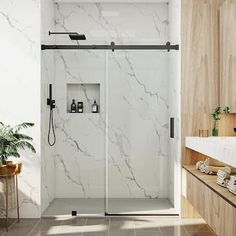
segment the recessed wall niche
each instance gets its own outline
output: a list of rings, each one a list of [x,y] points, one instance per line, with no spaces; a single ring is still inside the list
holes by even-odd
[[[79,83],[75,84],[67,84],[67,113],[71,113],[71,105],[73,101],[74,100],[75,100],[76,108],[76,113],[74,114],[78,114],[78,102],[83,102],[83,113],[92,113],[92,106],[95,100],[98,105],[98,112],[100,112],[100,84],[89,83],[77,84]]]

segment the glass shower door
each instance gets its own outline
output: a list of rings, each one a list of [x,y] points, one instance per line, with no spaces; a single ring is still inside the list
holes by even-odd
[[[153,50],[148,51],[136,50],[121,50],[123,51],[108,52],[108,64],[106,84],[107,88],[106,100],[107,112],[106,159],[107,163],[106,210],[106,214],[161,214],[170,213],[173,209],[173,204],[169,195],[171,186],[169,162],[169,99],[168,52]]]

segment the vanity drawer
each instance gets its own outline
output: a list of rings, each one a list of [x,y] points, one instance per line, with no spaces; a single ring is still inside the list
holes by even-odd
[[[186,178],[185,176],[186,184],[185,182],[186,188],[186,198],[199,213],[201,216],[214,231],[217,235],[222,236],[236,236],[236,209],[234,205],[230,203],[226,200],[220,194],[198,178],[193,174],[188,171],[185,172]]]
[[[205,201],[204,194],[205,186],[196,178],[192,175],[187,172],[186,179],[186,188],[187,186],[186,196],[189,201],[202,217],[203,219],[205,216]]]

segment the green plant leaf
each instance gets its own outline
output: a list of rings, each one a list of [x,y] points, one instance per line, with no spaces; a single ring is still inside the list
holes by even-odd
[[[34,153],[36,153],[36,151],[34,147],[31,143],[30,141],[34,140],[29,136],[18,132],[20,131],[20,130],[34,126],[34,124],[33,123],[25,122],[15,126],[16,127],[11,127],[0,122],[0,162],[2,161],[6,161],[8,157],[12,156],[16,157],[20,157],[19,150],[24,149],[22,150],[28,149]]]
[[[22,123],[14,127],[13,128],[14,132],[17,132],[23,129],[33,127],[34,125],[34,123],[33,123],[26,122]]]
[[[14,133],[13,136],[18,140],[27,140],[31,141],[34,139],[29,136],[24,134],[22,134],[18,133]]]
[[[19,148],[25,150],[27,148],[31,150],[32,152],[36,153],[36,151],[32,144],[26,141],[19,141],[14,144],[17,149]]]

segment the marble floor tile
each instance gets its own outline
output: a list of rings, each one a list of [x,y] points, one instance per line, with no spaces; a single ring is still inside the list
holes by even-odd
[[[181,234],[181,227],[179,226],[168,226],[164,227],[160,227],[160,231],[162,232],[162,236],[178,236],[176,235]],[[186,233],[187,232],[183,229],[184,232],[182,234]]]
[[[9,232],[5,232],[4,224],[4,220],[0,220],[1,229],[0,234],[2,236],[47,236],[45,235],[54,236],[213,236],[215,235],[207,224],[206,225],[202,219],[185,219],[166,217],[143,217],[133,218],[125,217],[121,218],[111,217],[93,218],[79,217],[75,217],[67,216],[69,217],[64,217],[45,219],[22,219],[19,224],[12,220],[11,219],[12,224],[9,228]]]
[[[133,219],[127,218],[120,219],[112,218],[110,220],[110,230],[132,230],[130,231],[134,230],[135,226]]]
[[[65,217],[67,218],[62,218],[62,223],[60,224],[67,225],[72,225],[83,226],[85,225],[87,220],[86,218],[76,217]]]
[[[138,230],[134,231],[136,232],[136,236],[162,236],[161,231],[138,231],[140,230],[136,231]]]
[[[15,223],[11,226],[9,227],[9,231],[2,234],[2,235],[7,236],[15,236],[30,235],[30,234],[36,226],[38,224],[39,220],[37,219],[21,219],[19,223]]]
[[[98,218],[88,218],[86,222],[86,225],[103,225],[108,226],[109,224],[109,218],[102,218],[104,217],[100,218],[100,217]]]
[[[105,232],[85,232],[84,231],[83,236],[108,236],[109,234],[109,232],[107,231],[103,231]]]
[[[133,230],[118,230],[110,229],[109,234],[109,236],[136,236],[134,228]]]
[[[184,227],[178,226],[172,226],[174,227],[168,226],[170,227],[162,227],[160,228],[162,235],[163,236],[188,236],[188,234],[186,230],[187,229],[182,228]]]
[[[138,225],[135,225],[135,230],[138,231],[149,231],[160,232],[160,227],[156,224],[154,223],[156,222],[150,222],[146,223],[147,222],[143,223],[139,223]]]
[[[41,231],[46,232],[50,230],[51,228],[62,224],[63,221],[59,219],[52,219],[42,218],[44,219],[40,219],[38,222],[38,223],[35,228],[34,231]]]
[[[6,229],[6,222],[4,218],[0,219],[0,236],[4,233],[5,233]],[[9,219],[8,226],[9,228],[13,226],[13,224],[17,223],[16,222],[16,219]]]
[[[176,218],[170,217],[171,218],[165,217],[151,217],[147,218],[144,218],[138,219],[134,221],[135,225],[135,229],[137,230],[154,231],[160,231],[161,226],[162,227],[166,228],[168,227],[172,227],[180,224],[180,222],[179,218],[175,217]]]
[[[86,221],[83,231],[83,236],[107,236],[109,231],[109,218],[88,218]]]

